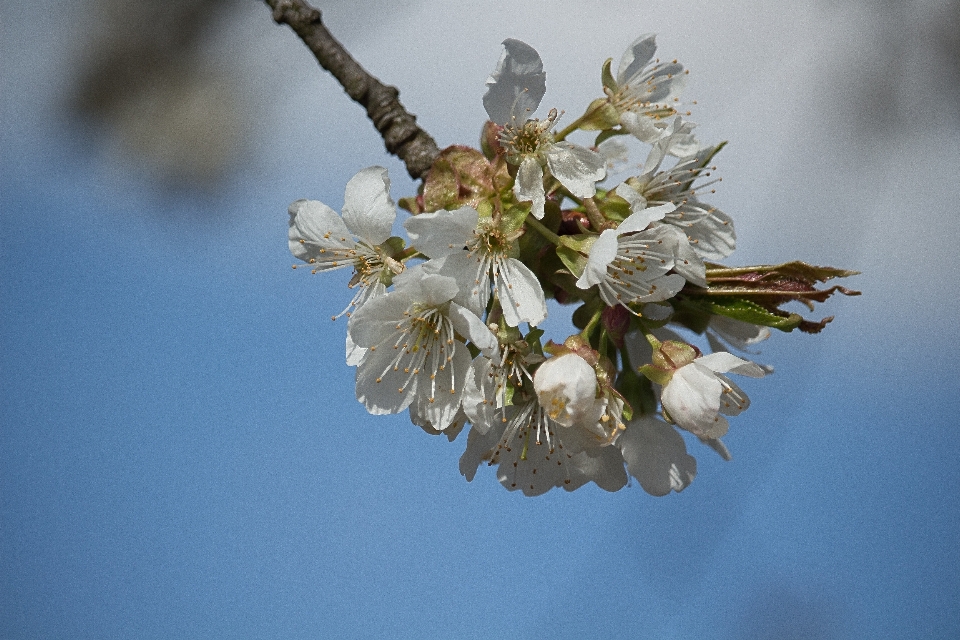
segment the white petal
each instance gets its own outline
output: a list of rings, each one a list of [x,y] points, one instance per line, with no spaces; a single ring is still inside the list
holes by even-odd
[[[764,377],[767,372],[758,365],[750,361],[738,357],[728,352],[717,352],[696,359],[695,362],[717,373],[725,373],[730,372],[751,377],[758,378]]]
[[[421,266],[426,273],[435,273],[454,278],[457,284],[458,292],[453,300],[479,316],[484,314],[491,295],[488,264],[466,251],[462,251],[436,259],[431,259]]]
[[[654,144],[663,137],[662,129],[656,126],[657,121],[650,116],[643,114],[639,114],[632,112],[623,112],[620,117],[621,125],[630,133],[643,142],[650,144]]]
[[[546,90],[545,81],[546,77],[539,54],[534,48],[519,40],[509,39],[503,41],[504,50],[495,70],[486,82],[487,91],[483,98],[484,107],[491,121],[498,124],[507,124],[515,120],[521,124],[531,117],[538,106]]]
[[[695,362],[679,368],[662,390],[661,399],[663,406],[677,425],[693,433],[706,437],[721,437],[726,432],[727,424],[726,419],[719,415],[720,398],[723,388],[719,380],[705,367],[698,367]]]
[[[380,244],[390,237],[396,216],[395,206],[389,194],[390,182],[385,168],[374,166],[361,170],[346,184],[343,219],[347,226],[357,236],[366,240],[373,245]]]
[[[487,431],[479,431],[475,423],[469,432],[466,448],[459,461],[459,468],[461,473],[468,481],[472,481],[480,464],[489,461],[489,455],[502,436],[505,425],[500,424],[498,429],[491,429]]]
[[[681,491],[691,483],[696,475],[696,460],[687,453],[683,437],[671,426],[651,416],[644,416],[630,422],[617,441],[616,446],[620,448],[630,474],[638,480],[645,491],[655,496],[664,496],[673,491]]]
[[[438,431],[443,431],[453,423],[459,412],[464,385],[471,361],[471,357],[466,346],[455,340],[452,344],[440,345],[444,350],[440,355],[446,354],[446,361],[435,371],[422,370],[418,376],[417,388],[418,392],[411,406],[415,406],[415,412],[421,421],[425,422]]]
[[[388,343],[377,349],[368,350],[357,371],[356,382],[356,397],[371,414],[378,415],[397,413],[407,408],[417,395],[417,376],[405,371],[402,367],[396,368],[393,363],[396,353]]]
[[[500,420],[504,413],[504,408],[500,406],[503,390],[500,386],[503,382],[496,365],[488,358],[481,355],[474,359],[468,372],[464,389],[462,401],[463,409],[474,428],[485,434],[496,421]]]
[[[616,258],[618,247],[617,232],[611,229],[603,231],[591,248],[585,270],[576,283],[578,288],[587,289],[604,281],[607,277],[607,266]]]
[[[662,220],[665,215],[672,212],[676,209],[676,205],[672,203],[667,203],[662,205],[640,209],[630,215],[620,224],[616,230],[618,236],[628,233],[640,231],[644,230],[654,221]],[[629,188],[624,191],[633,191]]]
[[[592,481],[605,491],[616,492],[627,484],[627,477],[624,467],[624,460],[619,449],[613,446],[602,447],[586,449],[574,455],[571,461],[571,475],[582,475],[584,481]],[[583,483],[575,481],[562,485],[565,490],[572,491]]]
[[[463,207],[454,211],[442,210],[430,213],[424,213],[408,218],[404,223],[412,244],[422,253],[431,258],[437,258],[454,253],[463,251],[468,240],[472,239],[478,220],[478,212],[470,207]]]
[[[708,286],[705,276],[705,265],[690,243],[685,233],[677,227],[670,225],[662,225],[664,232],[669,232],[676,238],[674,270],[685,278],[690,283],[704,288]]]
[[[543,149],[551,174],[555,177],[575,196],[579,198],[592,197],[596,192],[595,183],[603,179],[606,175],[606,169],[604,159],[600,154],[581,146],[563,141],[549,145]]]
[[[522,322],[526,322],[535,327],[547,317],[547,310],[544,293],[539,281],[535,275],[528,267],[518,260],[513,258],[507,258],[500,261],[500,266],[496,283],[506,323],[511,326],[517,326]]]
[[[485,355],[492,358],[499,355],[499,346],[496,337],[477,315],[454,302],[450,302],[449,318],[455,330],[475,345]]]
[[[348,326],[348,331],[351,338],[356,345],[362,348],[375,347],[385,343],[397,330],[395,325],[406,320],[404,314],[416,299],[403,290],[395,290],[387,294],[370,300],[366,303],[351,316]]]
[[[532,157],[523,158],[517,174],[514,186],[514,193],[518,201],[532,201],[531,213],[538,219],[542,219],[544,215],[545,195],[543,184],[543,171],[538,161]]]
[[[645,66],[653,59],[656,51],[656,34],[644,34],[637,38],[625,51],[618,67],[617,84],[621,86],[633,83],[643,71]]]
[[[289,225],[288,234],[290,251],[295,257],[308,262],[312,259],[327,262],[327,251],[331,260],[339,258],[338,267],[352,266],[352,262],[344,259],[344,253],[340,250],[349,250],[357,245],[340,216],[326,205],[318,201],[301,199],[294,202],[289,206]]]
[[[709,327],[730,344],[741,350],[745,350],[749,347],[765,340],[771,335],[769,328],[723,316],[714,315],[710,317]],[[714,349],[718,351],[725,349]]]
[[[684,229],[696,251],[703,258],[709,260],[720,260],[728,256],[734,251],[736,244],[736,235],[733,222],[729,215],[715,208],[691,199],[684,208],[697,208],[707,213]],[[673,224],[674,220],[667,220]]]
[[[585,423],[591,425],[598,421],[602,412],[602,407],[595,396],[597,391],[597,380],[595,371],[580,355],[569,353],[548,359],[538,368],[534,377],[534,385],[540,404],[551,418],[559,424],[569,426]]]

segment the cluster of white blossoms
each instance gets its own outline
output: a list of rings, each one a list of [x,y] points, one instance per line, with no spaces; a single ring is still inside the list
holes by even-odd
[[[483,102],[488,116],[479,150],[457,145],[444,150],[424,179],[418,194],[399,203],[412,214],[404,223],[407,239],[391,235],[397,213],[386,169],[369,166],[347,183],[342,216],[318,201],[299,200],[290,205],[290,252],[316,272],[349,267],[354,297],[338,316],[347,315],[346,360],[356,371],[356,397],[371,414],[395,414],[409,409],[411,421],[430,434],[445,434],[452,441],[470,425],[460,470],[471,481],[481,465],[494,466],[502,486],[534,496],[558,486],[570,491],[590,482],[614,492],[634,477],[647,492],[658,496],[685,489],[696,476],[696,461],[687,451],[683,430],[729,459],[722,437],[750,400],[727,374],[759,378],[772,370],[729,352],[747,349],[770,335],[770,328],[819,332],[830,318],[815,323],[780,308],[788,301],[820,302],[843,287],[815,288],[816,283],[854,273],[800,262],[749,267],[725,267],[710,261],[727,258],[736,246],[731,217],[700,199],[712,184],[710,163],[723,144],[701,147],[678,104],[688,74],[680,63],[658,61],[654,35],[644,35],[626,49],[614,78],[609,59],[600,71],[604,95],[590,104],[582,116],[557,133],[558,111],[552,108],[544,120],[533,118],[547,87],[539,53],[523,42],[506,39],[502,57],[488,80]],[[629,136],[650,147],[639,172],[616,185],[607,185],[607,165],[616,136]],[[541,340],[550,297],[561,305],[578,305],[572,316],[576,332],[559,342]],[[590,145],[576,145],[565,139],[576,131],[598,132]],[[676,331],[703,335],[711,353],[705,354]]]

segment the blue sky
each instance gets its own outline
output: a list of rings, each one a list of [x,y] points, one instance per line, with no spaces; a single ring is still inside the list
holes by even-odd
[[[737,264],[797,258],[865,271],[851,284],[865,293],[824,305],[837,319],[819,336],[776,334],[756,359],[777,369],[773,377],[743,382],[754,404],[731,425],[729,464],[691,441],[699,476],[685,492],[657,500],[634,485],[612,495],[591,487],[529,499],[504,491],[486,467],[468,484],[456,469],[463,442],[427,437],[404,416],[370,417],[354,399],[353,371],[343,364],[343,323],[328,320],[347,303],[346,275],[314,276],[292,271],[286,245],[287,203],[304,196],[341,207],[345,181],[361,167],[381,163],[392,171],[395,199],[413,190],[359,111],[311,62],[306,51],[260,7],[241,11],[211,55],[236,58],[252,116],[242,160],[214,192],[164,191],[57,116],[54,99],[70,68],[42,61],[71,54],[70,45],[45,40],[37,16],[4,16],[3,119],[0,182],[0,638],[633,637],[670,638],[954,638],[960,631],[960,537],[957,340],[957,121],[931,87],[909,126],[881,134],[844,125],[859,105],[852,87],[863,79],[864,60],[838,59],[877,40],[855,9],[781,9],[778,3],[732,3],[740,21],[706,4],[669,14],[657,3],[644,4],[653,24],[593,26],[609,16],[561,4],[550,18],[559,34],[584,29],[584,54],[543,32],[536,9],[525,3],[465,45],[475,15],[446,16],[425,2],[386,12],[370,27],[337,4],[324,13],[329,26],[402,95],[442,144],[473,141],[483,116],[479,99],[504,37],[524,38],[540,50],[548,75],[548,98],[573,113],[596,92],[598,65],[644,31],[659,31],[660,44],[696,71],[688,92],[700,101],[702,138],[732,140],[722,155],[721,206],[740,226]],[[407,33],[429,14],[447,35],[410,48]],[[432,78],[450,79],[441,93]]]

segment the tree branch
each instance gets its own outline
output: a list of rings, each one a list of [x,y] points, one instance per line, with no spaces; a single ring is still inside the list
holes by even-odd
[[[394,87],[383,84],[364,69],[329,32],[321,22],[321,12],[302,0],[264,0],[273,10],[273,19],[279,24],[288,24],[313,53],[322,67],[334,76],[352,99],[365,108],[368,116],[383,139],[388,152],[400,158],[404,163],[410,176],[415,179],[421,179],[440,152],[433,138],[416,124],[416,118],[405,109],[398,99],[399,91]]]

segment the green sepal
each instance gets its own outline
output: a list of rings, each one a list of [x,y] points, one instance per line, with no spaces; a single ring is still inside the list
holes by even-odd
[[[618,223],[623,221],[632,214],[630,203],[614,192],[608,194],[603,200],[598,202],[599,208],[607,219]]]
[[[385,252],[389,256],[395,258],[405,249],[406,245],[405,241],[403,238],[396,236],[392,236],[379,245]]]
[[[510,235],[522,228],[532,206],[532,203],[524,202],[524,203],[511,206],[504,210],[500,220],[500,230],[506,235]]]
[[[619,114],[607,98],[599,98],[591,102],[584,114],[577,122],[580,130],[591,131],[598,130],[602,131],[611,129],[619,124]]]
[[[619,129],[608,129],[601,132],[595,139],[594,146],[599,146],[603,142],[612,137],[622,135],[627,135],[629,132],[621,128]]]
[[[609,58],[603,63],[601,74],[601,80],[603,87],[612,93],[616,93],[619,88],[611,70],[613,58]]]
[[[589,247],[592,246],[598,236],[585,234],[578,234],[574,236],[566,235],[560,237],[561,245],[556,248],[556,252],[559,258],[571,273],[578,278],[582,275],[588,262]]]
[[[403,209],[414,215],[418,215],[424,211],[420,208],[418,196],[409,196],[407,197],[403,197],[398,200],[398,205]]]
[[[541,339],[545,332],[544,330],[537,328],[531,328],[524,339],[530,346],[534,353],[541,355],[543,355],[543,347]]]
[[[666,385],[672,378],[674,371],[673,369],[667,370],[659,368],[651,364],[647,364],[638,368],[639,373],[643,374],[648,380],[661,385]]]

